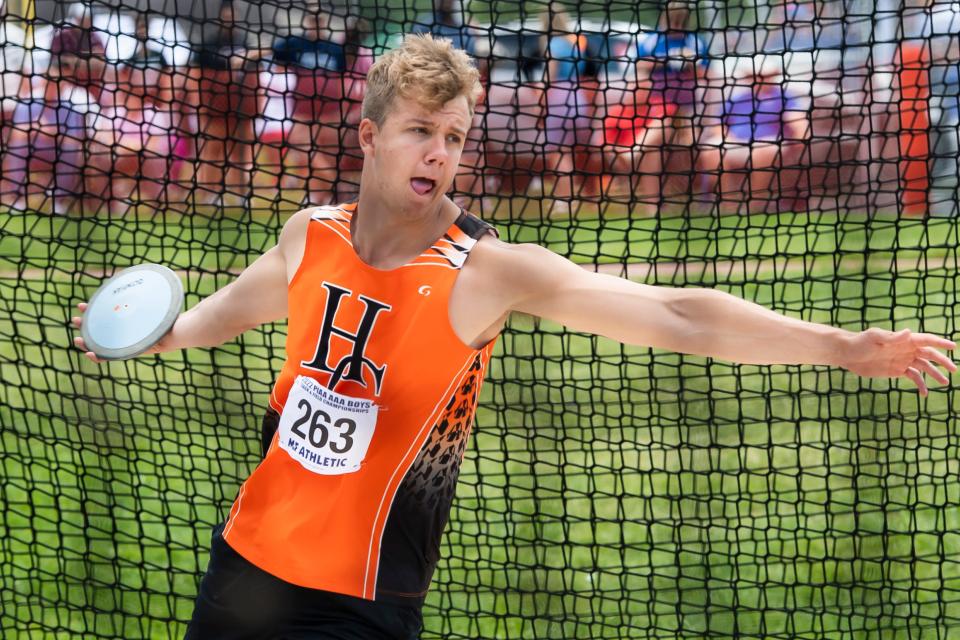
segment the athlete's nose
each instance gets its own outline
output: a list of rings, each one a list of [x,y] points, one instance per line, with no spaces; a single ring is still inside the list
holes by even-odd
[[[449,155],[445,139],[443,135],[436,135],[431,138],[431,143],[426,155],[425,160],[427,164],[438,164],[442,166],[446,161]]]

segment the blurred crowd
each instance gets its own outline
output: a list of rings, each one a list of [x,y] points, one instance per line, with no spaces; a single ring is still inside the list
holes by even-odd
[[[446,37],[475,56],[487,85],[454,189],[467,193],[534,193],[560,212],[581,198],[619,199],[652,211],[667,202],[725,204],[737,211],[805,208],[813,194],[841,193],[859,180],[867,191],[872,178],[863,159],[897,158],[885,145],[901,125],[896,111],[863,106],[879,102],[869,80],[858,90],[863,102],[850,104],[837,84],[819,78],[812,65],[798,73],[788,54],[744,56],[711,55],[710,44],[689,1],[671,0],[664,5],[658,24],[616,51],[585,36],[578,18],[551,2],[539,17],[534,38],[525,38],[505,57],[492,31],[462,15],[459,2],[437,0],[431,13],[417,16],[405,30]],[[54,25],[29,25],[3,16],[3,101],[1,203],[14,208],[106,208],[116,213],[142,201],[168,205],[244,204],[258,192],[302,193],[304,201],[319,204],[352,196],[362,162],[356,132],[366,73],[375,58],[369,23],[307,6],[293,31],[262,46],[227,0],[196,42],[172,41],[154,28],[158,15],[126,14],[133,27],[126,56],[107,55],[116,24],[95,28],[92,6],[73,4],[66,20]],[[956,157],[957,99],[939,102],[938,123],[946,123],[952,137],[935,143],[942,154]],[[795,46],[808,52],[813,43],[798,36]]]
[[[327,25],[328,14],[306,10],[298,34],[277,39],[267,51],[249,46],[249,35],[240,25],[231,2],[224,2],[215,21],[185,60],[177,61],[181,42],[172,47],[149,34],[147,14],[136,15],[133,47],[121,61],[106,56],[109,32],[94,28],[91,7],[78,3],[62,25],[50,31],[48,43],[25,46],[27,36],[12,20],[3,20],[6,52],[4,63],[3,140],[0,196],[9,207],[26,208],[36,198],[51,202],[55,212],[86,203],[121,210],[135,202],[190,199],[193,205],[221,201],[226,193],[242,200],[250,196],[254,168],[271,171],[281,186],[300,186],[328,199],[338,171],[339,149],[350,142],[348,124],[356,124],[366,71],[372,63],[372,52],[359,44],[363,25],[357,20],[335,34]]]

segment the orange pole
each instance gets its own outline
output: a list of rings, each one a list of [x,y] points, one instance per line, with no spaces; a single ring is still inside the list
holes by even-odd
[[[906,215],[926,216],[928,207],[929,175],[928,167],[929,151],[929,118],[928,114],[930,81],[929,76],[930,58],[926,43],[905,42],[900,45],[898,53],[899,63],[898,71],[900,92],[899,107],[899,134],[900,156],[899,166],[901,211]]]

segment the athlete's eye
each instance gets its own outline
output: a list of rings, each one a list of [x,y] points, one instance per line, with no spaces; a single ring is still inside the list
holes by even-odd
[[[410,129],[415,133],[420,134],[424,134],[424,135],[428,133],[427,129],[423,127],[414,127]]]
[[[461,141],[461,137],[455,134],[451,134],[447,136],[448,141],[455,144],[459,144]]]

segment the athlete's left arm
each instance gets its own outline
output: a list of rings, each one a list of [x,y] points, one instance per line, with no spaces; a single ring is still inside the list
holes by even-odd
[[[838,366],[867,377],[906,377],[916,384],[922,395],[928,393],[924,375],[944,384],[949,382],[938,366],[952,373],[958,368],[940,349],[952,350],[956,343],[937,336],[905,330],[894,332],[876,328],[854,332],[785,316],[753,303],[714,289],[674,288],[644,285],[614,276],[590,272],[540,246],[497,244],[494,271],[502,287],[500,303],[508,309],[556,321],[574,330],[602,335],[627,344],[637,344],[749,364],[806,364]]]

